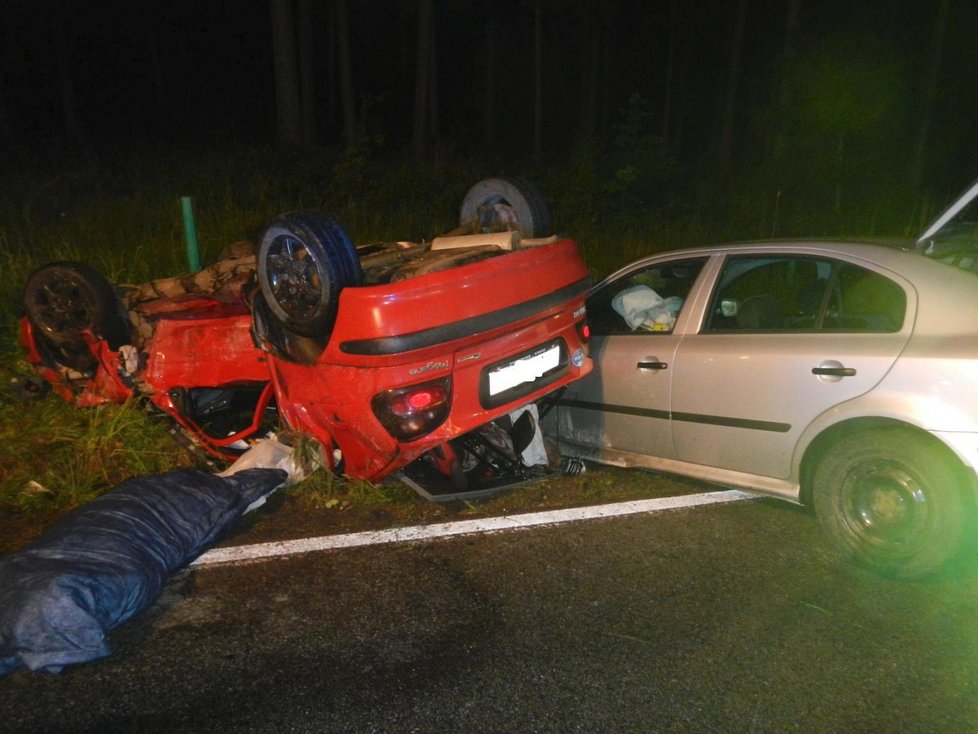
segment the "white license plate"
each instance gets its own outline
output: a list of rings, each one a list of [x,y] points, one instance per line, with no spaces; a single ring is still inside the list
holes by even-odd
[[[559,365],[560,357],[560,347],[558,343],[542,351],[516,360],[489,373],[489,395],[494,396],[519,385],[533,381],[541,377],[547,372]]]

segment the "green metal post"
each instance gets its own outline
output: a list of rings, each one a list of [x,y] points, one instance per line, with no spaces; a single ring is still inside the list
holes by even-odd
[[[188,264],[189,269],[193,272],[199,272],[202,268],[199,253],[196,230],[191,199],[190,197],[181,197],[181,205],[182,209],[184,233]]]

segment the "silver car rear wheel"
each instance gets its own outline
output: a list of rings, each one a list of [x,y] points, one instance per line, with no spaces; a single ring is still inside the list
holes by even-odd
[[[940,571],[961,549],[971,508],[964,500],[961,475],[952,456],[943,448],[907,429],[895,428],[866,432],[851,436],[835,445],[821,461],[814,474],[814,505],[820,521],[832,542],[845,555],[881,574],[899,578],[921,577]]]

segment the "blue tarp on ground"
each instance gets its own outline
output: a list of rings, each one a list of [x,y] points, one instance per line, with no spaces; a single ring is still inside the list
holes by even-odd
[[[62,519],[41,537],[14,554],[0,559],[0,677],[24,665],[31,669],[58,672],[65,665],[92,660],[109,654],[104,634],[156,602],[169,575],[202,554],[252,505],[285,483],[287,474],[283,470],[258,468],[223,477],[188,469],[132,479]]]

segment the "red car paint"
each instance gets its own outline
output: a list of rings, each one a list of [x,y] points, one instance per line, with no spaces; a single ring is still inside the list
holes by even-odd
[[[480,261],[387,284],[344,288],[333,331],[321,353],[310,363],[301,363],[256,340],[246,287],[234,297],[162,298],[139,305],[140,316],[154,321],[154,334],[141,348],[139,367],[127,373],[123,355],[89,334],[88,344],[98,366],[86,375],[71,374],[50,362],[26,318],[22,320],[21,336],[30,360],[61,396],[81,406],[123,401],[135,394],[145,395],[216,456],[234,457],[233,444],[261,436],[267,410],[274,405],[283,424],[317,439],[329,464],[339,448],[346,475],[373,481],[402,467],[428,451],[588,374],[592,368],[584,342],[584,301],[589,285],[588,273],[573,241],[565,240],[504,253]],[[227,434],[215,436],[181,409],[179,395],[200,388],[248,389],[256,395],[252,417]],[[532,362],[536,348],[553,343],[559,346],[560,363],[547,368],[543,376],[491,396],[487,392],[489,369],[524,355]],[[428,411],[436,417],[415,436],[395,437],[377,413]],[[396,396],[389,392],[430,383],[432,388]]]

